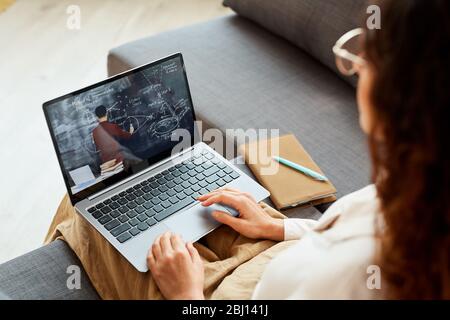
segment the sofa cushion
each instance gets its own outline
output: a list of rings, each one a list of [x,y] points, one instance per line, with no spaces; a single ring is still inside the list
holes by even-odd
[[[79,260],[66,243],[60,240],[57,240],[47,245],[0,265],[0,291],[7,295],[10,299],[52,300],[67,299],[76,300],[80,299],[85,300],[95,300],[100,298],[92,286]],[[69,287],[66,283],[72,283],[77,284],[77,282],[71,282],[69,277],[79,271],[80,287]]]
[[[123,45],[110,51],[108,59],[108,72],[112,75],[176,52],[183,52],[196,115],[208,125],[223,130],[237,128],[247,129],[252,128],[280,129],[280,133],[294,133],[336,187],[339,197],[368,184],[370,163],[366,150],[366,140],[359,127],[354,89],[321,64],[287,41],[265,30],[247,19],[232,15],[192,26],[159,34]]]
[[[365,11],[364,8],[368,0],[224,0],[224,5],[229,7],[239,14],[257,23],[265,28],[286,39],[298,46],[329,67],[337,72],[334,55],[332,51],[332,47],[340,36],[359,25]],[[347,80],[354,83],[352,79],[348,78]]]

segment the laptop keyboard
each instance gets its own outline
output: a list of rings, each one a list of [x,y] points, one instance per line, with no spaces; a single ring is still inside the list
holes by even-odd
[[[129,188],[87,209],[90,214],[101,223],[121,244],[145,231],[173,214],[195,202],[197,197],[201,195],[224,186],[240,176],[237,172],[209,152],[204,151],[200,154],[196,154],[191,158]]]

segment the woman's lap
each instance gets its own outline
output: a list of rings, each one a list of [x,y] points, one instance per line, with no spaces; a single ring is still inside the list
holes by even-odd
[[[94,287],[103,299],[163,299],[149,272],[145,273],[139,272],[87,222],[75,212],[67,195],[61,203],[50,227],[45,241],[49,242],[59,238],[65,240],[79,258]],[[222,226],[197,242],[195,246],[205,262],[205,285],[204,289],[206,298],[250,298],[252,292],[264,269],[265,263],[269,262],[272,256],[288,245],[267,240],[251,240],[240,235],[228,227]],[[267,213],[278,218],[283,218],[284,216],[270,207],[263,205]],[[239,277],[241,273],[245,281]]]

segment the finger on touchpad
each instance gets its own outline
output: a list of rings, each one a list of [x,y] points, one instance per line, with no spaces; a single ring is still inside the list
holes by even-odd
[[[215,210],[220,210],[226,212],[227,212],[232,215],[232,216],[237,217],[239,216],[239,212],[235,209],[229,206],[223,205],[224,204],[219,204],[216,206],[221,207],[221,209],[217,209]]]

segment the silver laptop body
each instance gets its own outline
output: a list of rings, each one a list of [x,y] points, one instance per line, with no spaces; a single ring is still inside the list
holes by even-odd
[[[172,149],[167,135],[159,134],[164,130],[169,131],[177,125],[195,130],[195,118],[182,56],[178,53],[123,73],[96,84],[44,103],[44,111],[69,195],[76,210],[140,272],[148,271],[146,261],[147,253],[156,237],[167,231],[182,235],[184,241],[195,241],[221,225],[210,216],[213,210],[221,210],[237,216],[236,210],[217,204],[205,209],[196,199],[198,195],[223,187],[230,187],[252,194],[257,202],[269,196],[269,192],[203,142],[193,143],[190,147],[179,153],[168,155],[168,149]],[[105,130],[120,130],[127,132],[122,134],[131,141],[130,148],[121,147],[114,159],[108,161],[111,152],[101,151],[105,144],[100,141]],[[105,117],[94,107],[102,101],[107,103],[107,113]],[[145,140],[154,143],[156,147],[145,150]],[[106,117],[108,124],[104,129],[99,123]],[[157,147],[165,152],[152,153]],[[140,153],[152,157],[136,157]],[[133,148],[142,151],[132,153]],[[146,113],[142,110],[157,110]],[[117,116],[121,112],[126,114]],[[100,118],[95,118],[94,113]]]

